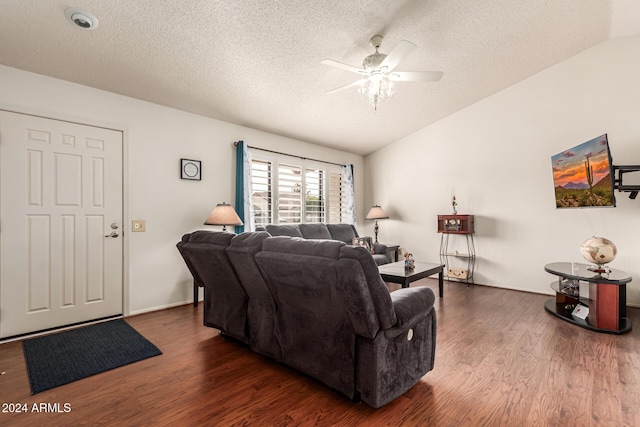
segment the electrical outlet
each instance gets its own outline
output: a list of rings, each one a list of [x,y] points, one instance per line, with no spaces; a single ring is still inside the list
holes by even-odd
[[[145,232],[146,230],[146,221],[144,220],[132,220],[132,231],[135,232]]]

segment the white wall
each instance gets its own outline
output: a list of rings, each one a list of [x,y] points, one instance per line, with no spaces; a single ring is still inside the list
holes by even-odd
[[[71,83],[7,67],[0,65],[0,108],[122,130],[125,138],[125,230],[131,231],[131,219],[145,219],[147,232],[143,233],[127,233],[124,243],[127,272],[125,279],[125,314],[132,314],[185,303],[192,299],[192,280],[175,246],[183,234],[203,227],[202,223],[215,204],[223,202],[233,203],[235,191],[235,152],[232,142],[242,139],[250,145],[332,162],[354,164],[357,201],[357,206],[362,206],[364,159],[359,156],[251,129]],[[179,179],[179,158],[202,160],[202,181],[198,182]],[[359,220],[366,214],[359,211]]]
[[[640,36],[606,41],[538,74],[367,156],[365,163],[367,190],[365,200],[381,204],[392,218],[381,223],[380,241],[398,243],[414,254],[418,260],[437,261],[440,238],[436,231],[436,215],[451,213],[450,199],[454,192],[459,202],[458,213],[476,214],[477,282],[494,286],[552,294],[549,285],[556,277],[544,272],[544,264],[556,261],[584,261],[579,252],[580,243],[593,235],[607,237],[617,245],[618,255],[611,267],[628,272],[636,279],[627,286],[628,305],[640,306],[640,198],[629,201],[627,193],[616,192],[617,207],[564,210],[555,209],[551,156],[607,132],[615,166],[640,163]],[[640,172],[625,177],[625,184],[640,184]]]

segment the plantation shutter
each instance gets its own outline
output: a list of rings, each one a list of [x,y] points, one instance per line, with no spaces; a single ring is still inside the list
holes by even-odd
[[[277,214],[278,222],[283,223],[301,223],[302,217],[302,197],[303,193],[302,182],[302,168],[299,166],[280,163],[278,169],[278,192],[277,201],[278,199]]]
[[[344,211],[345,201],[343,192],[341,191],[342,179],[341,173],[336,171],[330,171],[328,179],[328,185],[329,189],[328,193],[328,208],[327,223],[339,223],[344,222]]]
[[[306,169],[305,178],[305,222],[312,223],[325,221],[325,207],[324,180],[324,171],[319,169]]]
[[[306,159],[294,161],[269,154],[263,154],[258,151],[251,154],[251,188],[252,204],[251,213],[256,228],[270,224],[326,223],[343,223],[348,213],[343,167],[339,165],[328,165]]]
[[[272,210],[272,163],[268,161],[258,160],[253,159],[251,163],[252,201],[252,214],[254,218],[254,223],[256,227],[273,223]]]

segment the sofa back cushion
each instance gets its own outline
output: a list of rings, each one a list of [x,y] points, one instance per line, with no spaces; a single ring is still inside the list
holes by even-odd
[[[331,239],[335,240],[342,241],[348,244],[352,244],[353,239],[359,237],[357,232],[354,226],[350,224],[327,224],[326,226],[331,236]]]
[[[272,224],[264,226],[260,226],[256,227],[256,231],[266,231],[272,236],[278,236],[301,237],[307,239],[327,239],[336,240],[351,244],[353,239],[359,237],[355,226],[348,224],[305,223],[307,224],[288,224],[278,225]]]
[[[303,237],[297,225],[266,225],[265,228],[268,233],[272,236],[280,236],[299,237]]]
[[[246,326],[248,298],[246,293],[228,259],[226,249],[235,235],[231,233],[204,231],[198,231],[184,235],[177,246],[187,265],[196,279],[203,284],[205,288],[204,321],[206,325],[217,328],[229,335],[244,342],[248,341]]]
[[[233,267],[244,286],[246,291],[251,298],[267,302],[272,300],[271,295],[264,281],[255,261],[255,256],[262,248],[263,241],[270,237],[267,232],[254,232],[252,233],[244,233],[237,235],[231,240],[230,245],[226,248],[227,254]]]
[[[350,275],[358,275],[360,271],[364,278],[364,284],[367,289],[362,291],[370,297],[381,329],[387,329],[393,326],[397,320],[389,292],[380,275],[377,265],[371,256],[364,247],[349,246],[345,246],[341,248],[340,256],[341,260],[351,260],[356,262],[347,263],[343,264],[341,278],[344,287],[352,279]]]
[[[267,239],[263,242],[262,251],[278,252],[288,254],[292,253],[296,254],[309,255],[335,259],[339,258],[340,250],[345,244],[341,242],[330,240],[308,240],[301,238],[290,238],[283,236],[272,237]]]
[[[337,288],[338,282],[336,267],[340,250],[344,243],[330,240],[309,240],[281,237],[271,237],[264,241],[262,251],[256,255],[256,261],[275,300],[278,308],[276,314],[282,352],[282,358],[285,363],[303,372],[348,395],[352,395],[354,391],[355,334],[342,299]]]
[[[299,224],[298,227],[303,238],[308,239],[333,239],[328,229],[326,224],[322,223],[311,223],[309,224]]]
[[[261,251],[263,242],[270,237],[268,233],[264,232],[243,233],[234,237],[226,250],[230,261],[237,275],[244,287],[249,297],[248,311],[249,333],[250,346],[257,352],[277,360],[281,360],[280,348],[278,342],[278,335],[275,316],[276,311],[275,302],[266,284],[255,260],[255,255]]]

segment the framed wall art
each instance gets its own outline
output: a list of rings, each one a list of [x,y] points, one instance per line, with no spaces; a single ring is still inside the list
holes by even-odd
[[[180,159],[181,175],[181,179],[192,180],[201,180],[201,161],[197,160],[187,159]]]

